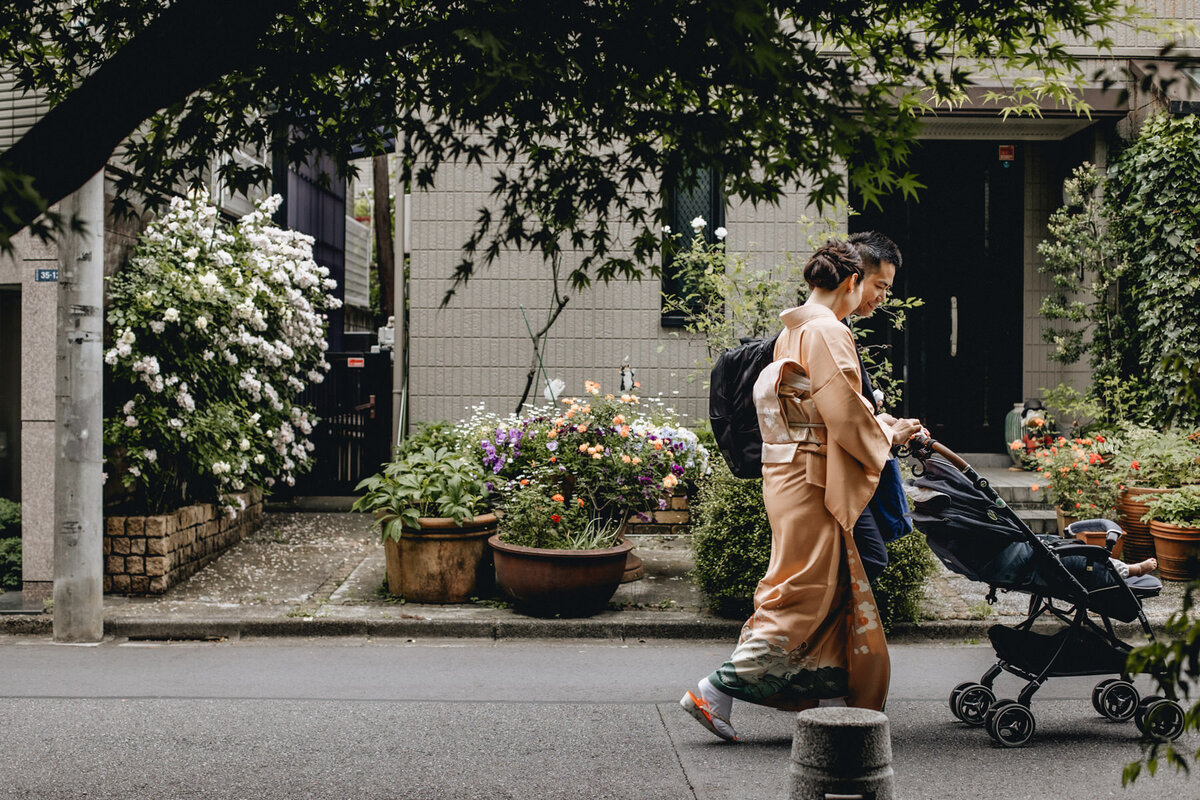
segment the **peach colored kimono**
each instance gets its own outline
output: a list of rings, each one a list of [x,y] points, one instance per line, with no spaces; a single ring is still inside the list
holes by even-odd
[[[860,392],[859,362],[851,333],[825,306],[813,304],[791,309],[780,315],[786,327],[776,345],[774,362],[760,374],[754,392],[763,444],[763,494],[773,533],[769,567],[755,594],[755,612],[745,624],[734,654],[710,678],[717,687],[737,698],[790,711],[812,707],[821,698],[846,697],[848,705],[879,710],[885,705],[891,667],[877,609],[852,536],[854,524],[872,496],[890,448],[891,429],[876,418]]]

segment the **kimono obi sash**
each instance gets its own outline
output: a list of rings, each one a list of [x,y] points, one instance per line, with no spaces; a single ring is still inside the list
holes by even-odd
[[[774,361],[761,372],[754,386],[754,401],[763,442],[762,463],[789,463],[793,461],[798,450],[825,453],[826,433],[811,396],[811,382],[797,360],[784,358]]]

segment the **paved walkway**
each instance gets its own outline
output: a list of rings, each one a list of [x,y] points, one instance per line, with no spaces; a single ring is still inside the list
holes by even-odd
[[[339,512],[274,512],[267,514],[262,528],[165,596],[152,598],[105,597],[105,630],[112,635],[155,639],[225,637],[244,635],[369,635],[411,637],[457,637],[735,638],[742,621],[716,618],[706,610],[703,596],[688,577],[693,564],[686,536],[635,536],[637,551],[645,562],[646,577],[621,587],[607,610],[587,619],[540,619],[520,614],[493,598],[460,605],[419,605],[398,603],[384,593],[384,555],[368,516]],[[939,567],[925,589],[921,621],[900,627],[891,638],[903,640],[942,639],[986,641],[986,629],[997,622],[1015,622],[1024,616],[1029,596],[1018,593],[1001,593],[995,606],[985,602],[987,588]],[[1162,595],[1143,604],[1152,624],[1159,627],[1181,605],[1184,584],[1167,582]],[[11,632],[47,632],[50,627],[50,616],[0,615],[0,630]],[[1026,473],[1014,473],[1009,480],[1031,482]],[[1128,636],[1139,632],[1127,625]]]

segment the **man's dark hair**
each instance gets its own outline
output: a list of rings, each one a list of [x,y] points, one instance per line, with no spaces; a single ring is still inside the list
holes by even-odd
[[[863,262],[863,267],[869,271],[878,270],[883,262],[891,262],[898,270],[902,265],[902,257],[899,249],[895,242],[885,235],[876,231],[867,231],[851,234],[848,238],[848,242],[856,247]]]

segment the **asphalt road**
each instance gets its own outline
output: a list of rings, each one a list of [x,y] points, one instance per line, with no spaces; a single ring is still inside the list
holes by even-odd
[[[94,647],[56,645],[35,637],[0,638],[0,798],[315,798],[435,800],[450,798],[595,798],[732,800],[788,797],[793,714],[736,704],[733,718],[744,741],[722,744],[677,708],[679,695],[726,657],[731,643],[552,641],[245,640],[215,643],[159,643],[113,640]],[[906,800],[1053,798],[1200,798],[1200,781],[1166,771],[1121,788],[1121,767],[1139,754],[1135,727],[1104,721],[1090,708],[1091,679],[1055,679],[1034,698],[1038,733],[1026,748],[1009,750],[993,745],[985,732],[955,722],[945,703],[951,686],[980,675],[992,661],[991,648],[974,645],[902,645],[893,647],[893,678],[889,707],[898,795]],[[1017,679],[1001,677],[1001,695],[1016,695]]]

